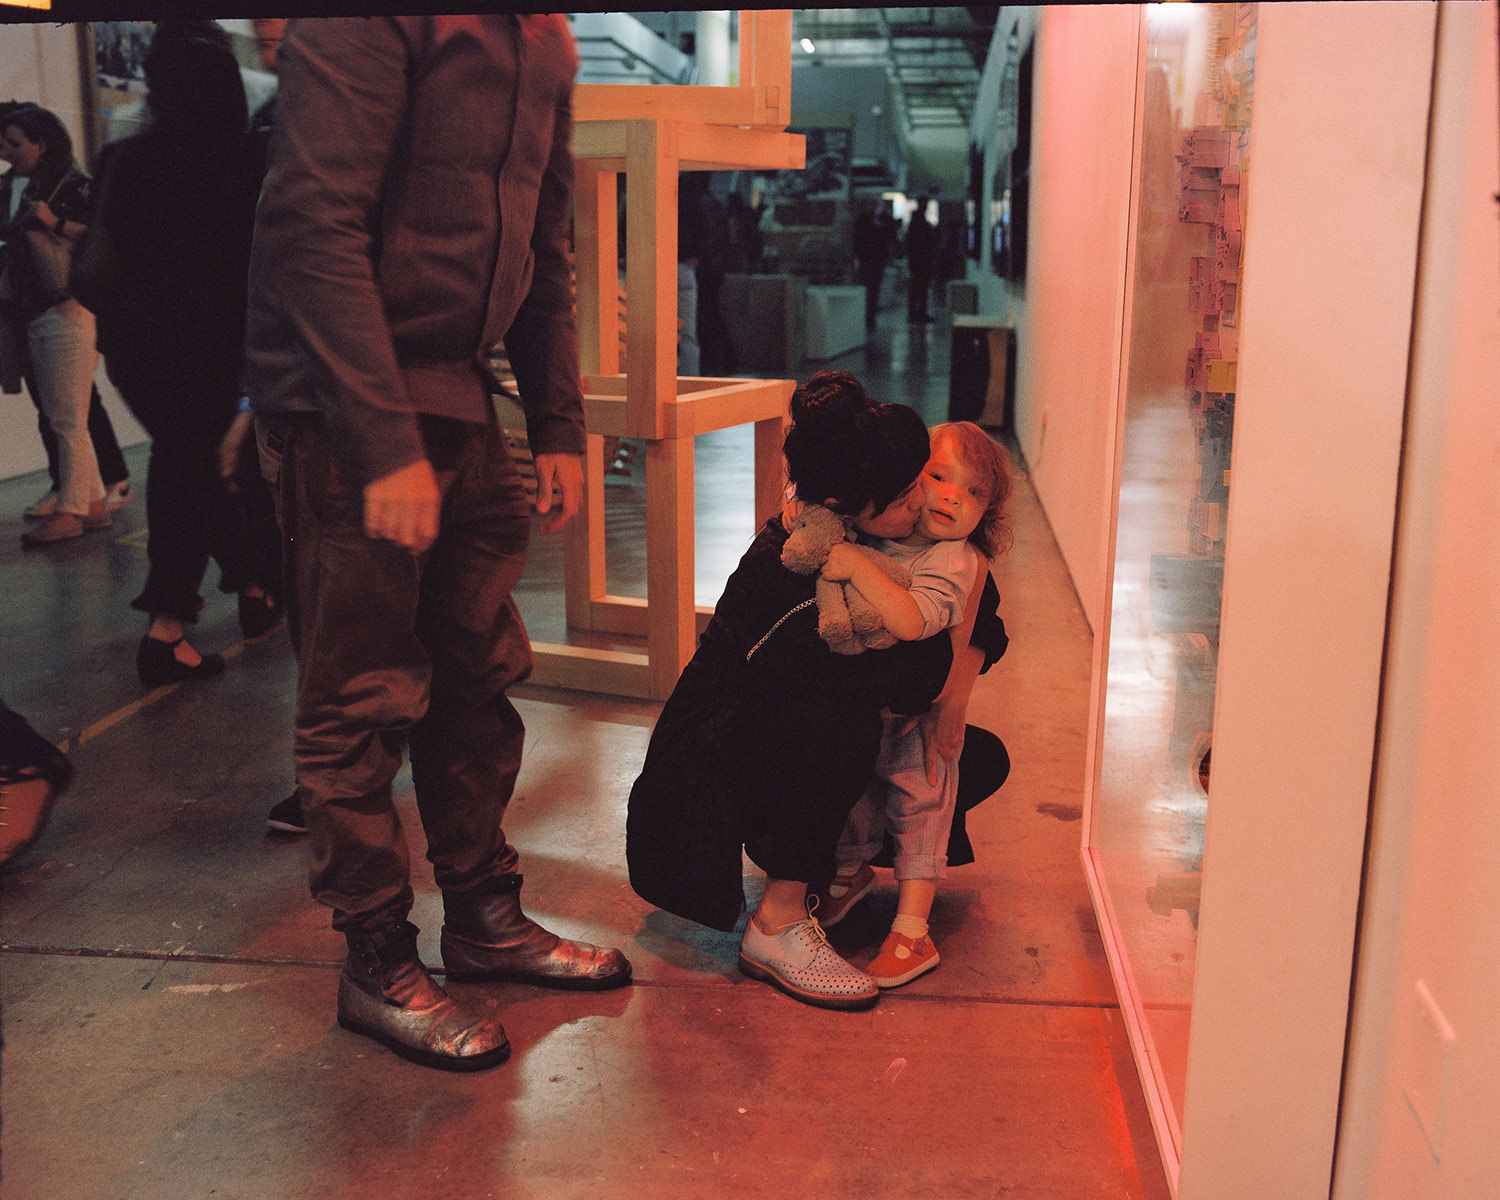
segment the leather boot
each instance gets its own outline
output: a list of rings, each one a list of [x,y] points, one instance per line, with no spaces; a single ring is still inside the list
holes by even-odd
[[[633,968],[619,949],[601,949],[588,943],[566,940],[546,930],[524,914],[518,901],[522,875],[510,874],[495,878],[483,892],[444,893],[445,921],[441,936],[441,952],[448,977],[459,980],[509,980],[577,990],[601,990],[629,984]]]
[[[435,983],[417,954],[415,925],[405,922],[375,931],[352,931],[347,934],[348,956],[339,981],[337,1015],[341,1026],[379,1041],[402,1057],[425,1066],[454,1071],[478,1070],[497,1065],[509,1056],[510,1046],[499,1020],[467,1010]]]

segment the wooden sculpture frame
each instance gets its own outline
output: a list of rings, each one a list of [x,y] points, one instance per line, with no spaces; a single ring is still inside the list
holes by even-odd
[[[699,630],[712,610],[697,608],[694,598],[694,435],[748,423],[755,425],[755,513],[758,524],[779,508],[782,483],[780,444],[793,381],[677,377],[677,178],[680,170],[797,169],[804,165],[803,137],[785,132],[790,116],[791,13],[787,10],[740,13],[740,86],[580,85],[575,91],[575,237],[579,336],[588,434],[583,511],[567,532],[565,597],[568,626],[598,633],[645,635],[646,654],[533,642],[534,682],[646,698],[665,699],[693,651]],[[606,593],[603,442],[606,435],[643,439],[646,445],[647,599]],[[631,298],[622,371],[617,266],[617,190],[622,173],[626,182],[626,294]]]

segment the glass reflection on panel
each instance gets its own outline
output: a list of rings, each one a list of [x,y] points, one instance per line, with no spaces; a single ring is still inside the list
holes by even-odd
[[[1239,291],[1255,38],[1255,5],[1148,5],[1138,207],[1112,610],[1093,850],[1108,893],[1116,943],[1128,962],[1156,1085],[1179,1148],[1209,776],[1238,341]]]

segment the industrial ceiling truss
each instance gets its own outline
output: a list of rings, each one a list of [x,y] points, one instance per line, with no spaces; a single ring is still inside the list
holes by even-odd
[[[794,9],[793,34],[798,65],[882,67],[887,73],[906,130],[969,127],[998,8],[972,6],[949,8]]]

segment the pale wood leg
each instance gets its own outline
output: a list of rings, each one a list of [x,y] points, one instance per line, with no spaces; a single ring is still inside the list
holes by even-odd
[[[604,437],[590,433],[586,438],[584,461],[584,490],[581,512],[565,531],[565,572],[564,581],[566,621],[571,628],[594,629],[594,602],[603,598],[605,591]]]
[[[781,509],[786,481],[782,446],[785,438],[786,418],[778,417],[755,422],[754,435],[754,509],[757,529]]]
[[[616,175],[580,160],[575,166],[575,294],[582,372],[589,374],[618,371],[618,319],[615,218]],[[565,533],[565,613],[570,628],[593,629],[593,603],[605,594],[604,486],[603,437],[591,434],[585,438],[583,510]]]
[[[647,572],[648,616],[647,642],[654,698],[666,699],[690,657],[697,639],[694,601],[694,447],[692,438],[651,440],[647,442]]]
[[[678,164],[674,126],[670,122],[632,121],[629,129],[626,180],[627,209],[626,288],[630,306],[627,327],[627,435],[657,439],[664,434],[664,403],[676,395],[677,314]]]
[[[613,181],[614,175],[599,170],[585,159],[575,162],[575,253],[574,258],[575,308],[580,355],[580,368],[583,374],[601,374],[600,350],[604,333],[603,322],[613,311],[614,270],[601,277],[604,246],[601,212],[605,179]],[[608,279],[611,296],[605,297],[603,283]]]

